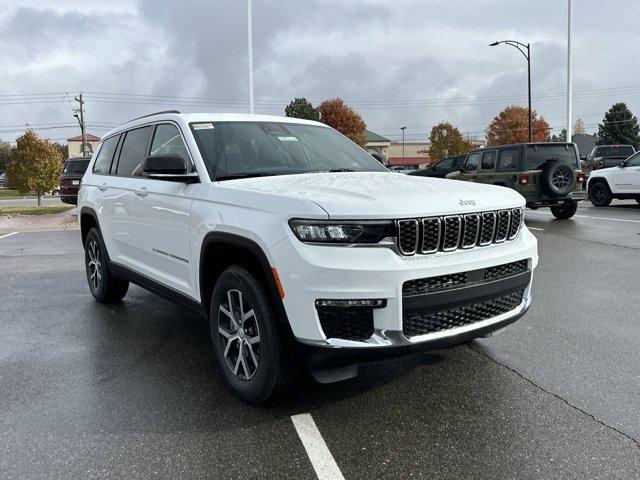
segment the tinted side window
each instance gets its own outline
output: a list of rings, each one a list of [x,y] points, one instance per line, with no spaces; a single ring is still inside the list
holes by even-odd
[[[175,125],[169,124],[159,124],[156,128],[151,147],[150,156],[176,156],[180,157],[184,160],[186,165],[190,165],[189,156],[185,145],[178,129]]]
[[[478,165],[480,157],[480,153],[473,153],[468,156],[466,161],[465,164],[465,170],[469,171],[473,171],[477,170]]]
[[[499,154],[498,162],[497,166],[497,170],[516,170],[518,166],[518,157],[519,157],[517,149],[508,149],[506,150],[501,150]]]
[[[112,160],[119,140],[119,134],[103,141],[93,167],[93,173],[100,174],[109,174],[110,172]]]
[[[453,164],[453,158],[447,158],[442,160],[436,164],[435,169],[439,171],[446,171],[451,169]]]
[[[481,168],[485,170],[493,170],[495,166],[495,151],[491,151],[489,152],[485,152],[483,153],[482,162],[482,166]]]
[[[152,127],[149,126],[133,130],[127,132],[124,141],[120,154],[117,169],[117,176],[141,176],[141,164],[146,156],[149,139],[151,133]]]
[[[627,166],[629,167],[636,166],[640,166],[640,153],[638,153],[636,154],[627,160]]]

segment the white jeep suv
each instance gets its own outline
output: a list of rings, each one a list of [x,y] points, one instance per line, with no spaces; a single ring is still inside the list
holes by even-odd
[[[355,376],[358,362],[463,343],[505,327],[523,315],[529,307],[532,272],[537,263],[537,241],[523,223],[524,198],[509,188],[394,174],[341,134],[321,123],[282,117],[228,114],[182,114],[173,110],[135,119],[108,133],[102,140],[83,179],[78,201],[87,277],[91,293],[100,302],[120,301],[131,282],[194,309],[208,317],[215,354],[228,385],[243,401],[263,403],[281,389],[299,368],[308,368],[319,382],[330,382]]]
[[[614,198],[621,199],[634,199],[640,204],[640,151],[625,160],[622,161],[619,166],[594,170],[590,175],[587,184],[587,188],[590,200],[594,206],[601,207],[608,206]]]

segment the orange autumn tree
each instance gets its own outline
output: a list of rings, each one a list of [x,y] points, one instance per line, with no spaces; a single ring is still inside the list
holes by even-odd
[[[528,109],[525,107],[515,106],[508,106],[495,117],[487,128],[486,133],[488,146],[492,146],[528,142]],[[537,116],[537,112],[532,111],[532,142],[545,142],[549,136],[550,127],[544,118]]]
[[[339,98],[326,100],[320,104],[318,108],[320,112],[321,121],[335,129],[362,147],[364,147],[365,143],[364,132],[367,126],[361,116]]]

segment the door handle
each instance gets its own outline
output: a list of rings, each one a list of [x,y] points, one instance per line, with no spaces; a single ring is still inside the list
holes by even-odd
[[[143,187],[135,191],[136,194],[141,197],[145,197],[149,194],[149,190],[145,187]]]
[[[102,191],[103,191],[107,190],[107,186],[106,183],[101,183],[103,184],[98,185],[98,189]]]

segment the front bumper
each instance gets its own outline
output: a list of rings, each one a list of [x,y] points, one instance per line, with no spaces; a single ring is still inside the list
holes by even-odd
[[[514,241],[466,250],[408,257],[404,257],[387,248],[375,247],[344,247],[309,245],[301,243],[297,239],[288,237],[270,249],[273,265],[277,268],[285,293],[283,302],[292,331],[297,341],[308,349],[336,355],[340,351],[349,355],[376,351],[382,353],[390,349],[400,352],[418,346],[422,348],[440,348],[484,335],[508,325],[525,313],[530,303],[531,273],[537,264],[537,240],[525,227]],[[528,260],[529,273],[525,279],[521,278],[518,288],[522,293],[522,301],[509,311],[474,323],[423,335],[407,336],[403,330],[403,319],[408,301],[403,295],[403,285],[406,281],[479,270],[522,260]],[[350,340],[342,338],[327,338],[323,331],[315,302],[319,299],[385,299],[386,307],[373,309],[373,335],[365,340]],[[455,290],[449,290],[447,298],[435,301],[456,304]],[[504,293],[514,289],[504,284]],[[499,291],[493,291],[492,295],[499,295],[501,286],[496,286]],[[471,295],[479,295],[483,292],[473,291]]]

